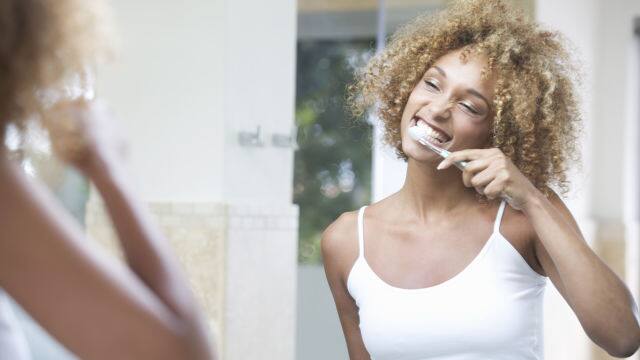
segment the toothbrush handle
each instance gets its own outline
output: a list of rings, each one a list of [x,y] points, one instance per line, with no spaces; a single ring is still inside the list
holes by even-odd
[[[460,161],[452,163],[459,169],[462,170],[464,170],[468,163],[467,161]],[[441,148],[439,154],[444,158],[446,159],[447,158],[451,155],[451,152],[447,150]]]
[[[421,140],[420,143],[426,146],[444,158],[448,158],[452,153],[447,150],[438,148],[424,140]],[[500,197],[506,200],[508,204],[517,210],[522,210],[515,205],[511,197],[505,194]],[[464,171],[467,165],[468,165],[468,161],[458,161],[453,163],[456,167],[462,171]]]
[[[467,161],[458,161],[453,163],[458,169],[463,170],[465,169],[468,163]]]

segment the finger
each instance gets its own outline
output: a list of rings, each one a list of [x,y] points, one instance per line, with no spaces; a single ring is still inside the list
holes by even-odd
[[[484,170],[485,169],[491,165],[493,158],[482,158],[470,161],[469,161],[465,167],[465,171],[467,171],[474,174]]]
[[[444,169],[448,167],[455,162],[462,161],[469,161],[487,157],[495,153],[492,149],[466,149],[454,152],[453,152],[444,160],[438,165],[438,169]]]
[[[471,179],[480,172],[484,170],[489,167],[491,163],[490,159],[485,158],[481,158],[476,160],[470,161],[462,172],[463,178],[463,183],[468,187],[472,186]]]
[[[496,178],[488,184],[484,189],[484,193],[487,198],[492,200],[497,198],[501,196],[505,188],[505,182],[500,178]]]
[[[486,187],[489,183],[495,179],[497,174],[495,169],[490,166],[482,171],[477,173],[469,179],[469,186],[480,187]]]

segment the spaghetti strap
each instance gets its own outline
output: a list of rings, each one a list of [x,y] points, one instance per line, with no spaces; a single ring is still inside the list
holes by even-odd
[[[503,215],[506,203],[505,199],[504,201],[503,199],[498,210],[494,224],[494,230],[493,228],[494,233],[498,233],[499,232],[499,228],[501,223],[501,219]]]
[[[360,208],[358,215],[358,237],[359,249],[359,253],[358,257],[363,257],[364,255],[364,230],[363,226],[364,216],[364,211],[366,207],[367,206],[364,206]]]

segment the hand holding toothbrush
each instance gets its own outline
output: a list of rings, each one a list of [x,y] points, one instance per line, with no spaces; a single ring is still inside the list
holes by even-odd
[[[489,149],[467,149],[453,152],[438,165],[437,169],[442,170],[447,168],[452,164],[462,162],[466,163],[462,172],[464,186],[473,187],[480,193],[491,199],[502,197],[516,210],[522,210],[527,202],[534,196],[538,195],[539,191],[499,148],[491,148]]]
[[[491,200],[502,196],[515,210],[522,210],[531,197],[539,194],[539,190],[530,182],[501,150],[497,148],[485,149],[467,149],[454,152],[439,148],[425,139],[424,129],[416,126],[409,128],[410,136],[445,159],[437,166],[438,170],[447,169],[452,164],[462,171],[464,185],[468,187],[474,187],[478,193],[482,194]]]

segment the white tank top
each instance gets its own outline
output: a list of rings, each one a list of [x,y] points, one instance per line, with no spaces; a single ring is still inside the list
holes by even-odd
[[[409,289],[395,287],[382,280],[371,268],[365,259],[364,246],[363,218],[365,207],[360,209],[358,220],[359,255],[348,276],[347,289],[359,308],[360,329],[365,346],[373,360],[414,360],[543,359],[542,307],[546,278],[532,270],[521,255],[498,230],[505,205],[504,200],[500,205],[491,235],[477,256],[459,273],[447,281],[427,288]]]

